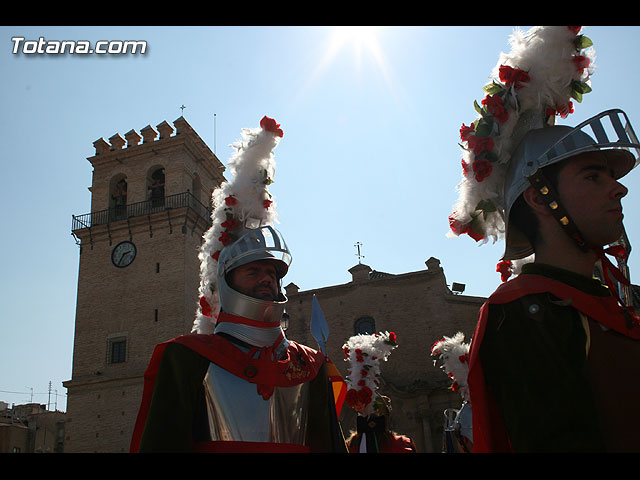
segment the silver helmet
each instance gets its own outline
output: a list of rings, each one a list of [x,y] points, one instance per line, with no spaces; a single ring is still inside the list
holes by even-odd
[[[613,170],[616,179],[623,177],[640,162],[640,145],[626,114],[622,110],[614,109],[602,112],[573,128],[566,126],[552,126],[535,129],[528,132],[515,150],[505,177],[504,196],[506,235],[504,260],[513,260],[525,258],[533,253],[533,247],[523,233],[509,221],[511,210],[516,200],[528,187],[533,185],[544,195],[548,195],[550,207],[558,213],[558,218],[565,227],[571,228],[570,220],[552,195],[553,188],[544,177],[543,168],[582,153],[597,151],[604,155]]]
[[[269,224],[255,229],[250,229],[233,243],[222,250],[218,259],[217,278],[217,287],[221,310],[227,313],[247,318],[252,320],[270,322],[280,321],[284,312],[285,305],[288,300],[281,290],[281,280],[287,273],[292,257],[282,235]],[[231,288],[226,280],[226,276],[237,267],[259,260],[274,261],[278,278],[278,298],[274,301],[260,299],[245,295]]]

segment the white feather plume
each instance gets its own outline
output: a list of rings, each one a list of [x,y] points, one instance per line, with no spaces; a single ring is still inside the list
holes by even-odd
[[[489,106],[478,106],[482,111],[472,125],[476,129],[472,135],[473,141],[490,136],[493,145],[490,163],[480,161],[483,155],[474,151],[471,141],[461,138],[467,145],[462,147],[463,176],[457,187],[458,199],[449,218],[451,230],[447,236],[454,237],[466,233],[482,244],[491,239],[495,242],[503,239],[505,231],[503,196],[503,185],[507,167],[512,153],[526,132],[532,128],[541,128],[548,108],[564,117],[570,112],[572,100],[581,101],[581,94],[590,91],[590,76],[593,70],[594,53],[592,48],[582,48],[591,44],[588,38],[578,33],[580,27],[550,26],[538,26],[526,31],[516,30],[510,37],[511,52],[500,54],[499,60],[492,71],[492,83],[485,88],[486,97],[494,96],[509,115],[507,119],[491,112]],[[512,86],[500,76],[501,67],[508,67],[525,73],[529,77]],[[479,123],[485,123],[486,130],[482,132],[477,130]],[[474,167],[485,167],[476,174]],[[489,122],[479,122],[484,117]]]
[[[343,346],[343,351],[345,355],[345,361],[349,362],[349,369],[346,381],[348,388],[346,400],[347,404],[357,409],[366,416],[372,413],[375,393],[378,388],[381,361],[387,361],[392,351],[398,346],[394,332],[385,332],[373,334],[361,334],[350,337]],[[358,399],[355,403],[353,399]]]
[[[440,367],[452,381],[452,389],[459,391],[464,400],[468,401],[469,397],[467,385],[467,377],[469,365],[468,355],[470,348],[470,343],[464,343],[464,333],[458,332],[452,337],[444,337],[433,345],[431,349],[431,354],[434,358],[434,365],[439,359],[441,363]]]
[[[219,312],[219,302],[217,297],[216,276],[218,263],[217,256],[227,243],[231,243],[250,228],[272,224],[277,221],[276,205],[267,188],[273,180],[275,169],[275,162],[273,151],[282,137],[282,131],[272,118],[265,117],[261,120],[259,128],[242,129],[242,139],[232,145],[236,151],[227,164],[233,180],[223,182],[212,194],[212,202],[214,209],[211,216],[213,225],[203,235],[203,244],[199,252],[201,281],[199,289],[200,297],[192,332],[208,334],[213,332],[216,318]]]

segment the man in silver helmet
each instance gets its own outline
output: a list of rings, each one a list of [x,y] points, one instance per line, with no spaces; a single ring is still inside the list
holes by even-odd
[[[281,290],[281,279],[287,272],[291,256],[282,236],[271,225],[248,230],[235,241],[222,249],[218,261],[216,282],[220,308],[213,334],[195,334],[179,337],[156,348],[148,370],[143,401],[130,450],[139,452],[186,451],[219,453],[272,452],[278,453],[347,452],[337,417],[333,394],[328,378],[326,360],[323,354],[287,339],[281,325],[287,299]]]
[[[640,402],[640,388],[635,380],[640,373],[640,323],[631,305],[626,305],[620,292],[629,283],[604,255],[605,247],[625,237],[621,201],[628,191],[618,180],[637,165],[639,143],[623,111],[611,110],[600,114],[574,128],[555,126],[532,130],[524,138],[515,152],[505,182],[506,261],[514,261],[535,253],[535,261],[524,265],[518,277],[501,285],[482,307],[471,350],[471,364],[468,379],[473,407],[474,452],[564,452],[639,451],[640,416],[632,406]],[[594,278],[594,271],[600,271],[602,279]],[[623,254],[618,244],[613,253]]]

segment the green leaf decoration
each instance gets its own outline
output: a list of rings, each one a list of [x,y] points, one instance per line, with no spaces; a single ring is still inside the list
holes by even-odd
[[[499,94],[505,91],[505,88],[501,85],[493,81],[492,84],[486,85],[483,89],[486,93],[490,95]]]
[[[583,102],[582,101],[582,93],[581,93],[576,90],[572,90],[571,97],[574,99],[579,103]]]
[[[489,117],[484,117],[478,121],[475,131],[477,137],[487,137],[491,135],[493,124],[493,119]]]
[[[579,35],[576,39],[575,43],[576,47],[580,50],[583,49],[593,46],[593,41],[588,37],[584,35]]]
[[[572,85],[572,90],[576,91],[582,94],[584,94],[588,93],[592,91],[592,88],[586,83],[575,80],[575,81],[572,82],[571,87]]]
[[[493,163],[497,161],[498,160],[498,156],[493,152],[489,151],[484,151],[478,155],[477,158],[484,158],[488,160]]]
[[[485,220],[486,220],[488,215],[493,212],[494,212],[498,211],[494,203],[490,200],[481,200],[477,205],[476,207],[476,211],[478,211],[482,212],[483,218]]]
[[[484,212],[492,212],[497,211],[497,209],[494,203],[490,200],[482,200],[476,205],[476,210],[480,210]]]
[[[476,100],[474,100],[474,108],[478,114],[483,115],[482,110],[482,109],[479,104],[478,104]]]
[[[480,235],[485,236],[485,230],[483,226],[483,222],[479,219],[479,215],[473,215],[472,213],[471,229],[472,227],[473,231]]]

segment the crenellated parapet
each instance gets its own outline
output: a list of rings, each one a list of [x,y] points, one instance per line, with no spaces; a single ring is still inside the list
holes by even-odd
[[[197,137],[197,135],[193,129],[183,117],[179,117],[172,125],[165,120],[155,127],[148,125],[139,131],[132,129],[123,136],[118,133],[115,134],[107,140],[101,137],[93,143],[95,150],[95,155],[99,155],[147,144],[166,139],[170,137],[184,133],[192,134]]]

